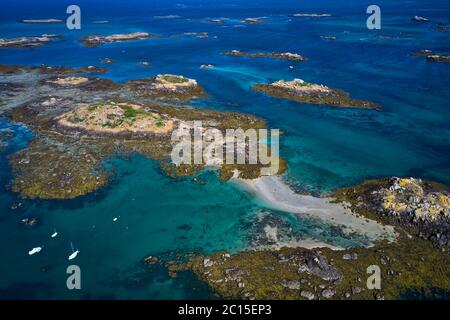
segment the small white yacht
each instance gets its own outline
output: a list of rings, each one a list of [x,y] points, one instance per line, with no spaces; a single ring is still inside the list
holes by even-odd
[[[78,250],[74,250],[73,244],[71,242],[72,253],[69,257],[68,260],[72,260],[75,259],[80,251]]]
[[[30,255],[30,256],[40,252],[42,251],[42,247],[36,247],[34,248],[27,253]]]

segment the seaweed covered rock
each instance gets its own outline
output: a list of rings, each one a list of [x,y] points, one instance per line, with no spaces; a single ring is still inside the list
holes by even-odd
[[[338,192],[346,195],[355,206],[367,208],[377,217],[382,218],[387,222],[394,223],[403,227],[409,227],[411,232],[431,241],[436,247],[448,247],[450,244],[450,191],[444,186],[433,182],[412,178],[402,178],[394,177],[389,179],[367,181],[360,185]]]

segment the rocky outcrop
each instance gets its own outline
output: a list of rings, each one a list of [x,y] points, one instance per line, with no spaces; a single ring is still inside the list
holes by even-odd
[[[430,241],[436,246],[440,248],[444,248],[450,246],[450,192],[446,187],[436,183],[413,178],[400,178],[394,177],[386,180],[380,180],[368,181],[360,185],[344,191],[347,196],[351,195],[355,206],[366,208],[387,222],[401,226],[408,229],[408,232]]]
[[[55,35],[44,34],[40,36],[23,37],[11,38],[0,38],[0,49],[5,48],[37,48],[49,44],[54,43],[58,39],[62,38],[61,36]]]
[[[163,74],[151,78],[134,80],[129,81],[124,85],[127,89],[142,97],[162,98],[184,100],[188,100],[197,97],[201,97],[205,95],[203,87],[198,84],[196,80],[177,75]]]
[[[22,20],[21,22],[25,24],[57,24],[64,23],[64,20],[51,18],[49,19],[30,19]]]
[[[342,280],[342,275],[339,270],[334,267],[330,265],[326,257],[322,255],[315,251],[307,251],[304,255],[294,258],[297,262],[299,266],[299,273],[304,272],[305,271],[326,281],[333,281],[338,282]]]
[[[265,22],[261,19],[263,18],[246,18],[241,21],[248,24],[261,24]]]
[[[284,53],[275,52],[267,53],[252,53],[244,52],[237,50],[233,50],[231,51],[225,52],[225,55],[229,56],[240,57],[248,57],[252,58],[263,57],[267,57],[286,60],[291,61],[304,61],[309,59],[297,53],[286,52]]]
[[[433,55],[429,55],[426,57],[427,61],[432,62],[449,63],[450,63],[450,54],[431,54]]]
[[[295,17],[309,17],[316,18],[331,17],[331,14],[326,14],[328,13],[323,14],[311,13],[299,13],[292,15]]]
[[[121,42],[139,40],[150,38],[156,38],[160,36],[153,35],[145,32],[134,32],[136,33],[122,34],[115,34],[107,36],[99,35],[92,35],[85,37],[80,40],[86,47],[95,47],[103,45],[108,43]]]
[[[424,49],[426,50],[420,50],[412,52],[411,51],[411,55],[418,56],[425,56],[427,61],[431,62],[446,63],[450,63],[450,54],[436,53],[435,54],[432,50],[428,50]]]
[[[411,18],[412,21],[419,22],[428,22],[429,20],[429,19],[424,17],[418,16],[413,16],[415,17]]]
[[[309,83],[301,79],[295,79],[291,81],[280,80],[271,84],[258,84],[252,87],[253,90],[259,92],[263,92],[272,97],[288,99],[304,103],[317,104],[321,104],[338,107],[348,107],[368,109],[379,109],[382,107],[375,103],[368,101],[351,99],[347,93],[341,90],[328,87],[324,85]]]

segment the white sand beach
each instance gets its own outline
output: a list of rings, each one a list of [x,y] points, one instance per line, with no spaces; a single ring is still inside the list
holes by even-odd
[[[322,220],[323,222],[339,226],[346,233],[356,233],[365,236],[372,241],[385,239],[391,241],[395,241],[396,235],[393,226],[384,226],[377,222],[358,215],[352,212],[339,203],[331,203],[332,199],[315,197],[296,193],[278,176],[265,176],[254,180],[246,180],[233,178],[233,181],[255,196],[259,202],[268,208],[298,215],[305,215]],[[326,246],[322,243],[315,243],[315,240],[307,243],[309,247],[317,245],[319,247]]]

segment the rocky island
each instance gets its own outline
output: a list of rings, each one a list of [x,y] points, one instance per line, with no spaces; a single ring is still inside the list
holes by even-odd
[[[37,48],[49,44],[54,43],[58,39],[62,38],[61,36],[55,35],[44,34],[40,36],[23,37],[11,38],[0,38],[0,49],[3,48]]]
[[[240,57],[248,57],[252,58],[263,57],[267,57],[286,60],[291,61],[305,61],[309,59],[297,53],[284,52],[286,53],[273,52],[269,53],[253,53],[245,52],[237,50],[233,50],[231,51],[225,52],[225,55],[229,56]]]
[[[296,13],[298,14],[293,14],[294,17],[309,17],[316,18],[331,17],[331,14],[325,13],[325,14],[307,13]]]
[[[206,21],[213,24],[223,24],[225,23],[225,19],[207,19]]]
[[[426,50],[419,50],[411,52],[411,55],[416,56],[425,56],[427,61],[431,62],[448,63],[450,62],[450,54],[435,53],[431,50],[430,50],[424,49]]]
[[[103,45],[109,43],[121,42],[139,40],[151,38],[158,38],[161,36],[154,35],[144,32],[134,32],[136,33],[122,34],[115,34],[107,36],[99,35],[92,35],[85,37],[80,40],[84,45],[86,47],[95,47]]]
[[[263,92],[272,97],[288,99],[303,103],[317,104],[321,104],[338,107],[348,107],[368,109],[379,109],[382,107],[375,103],[368,101],[351,99],[347,93],[339,89],[330,88],[324,85],[309,83],[301,79],[295,79],[291,81],[280,80],[271,84],[257,84],[252,87],[253,90],[259,92]]]
[[[260,24],[264,23],[263,18],[246,18],[241,21],[248,24]]]
[[[64,20],[51,18],[49,19],[34,19],[22,20],[22,23],[27,24],[55,24],[64,23]]]
[[[195,80],[178,75],[162,74],[147,79],[135,80],[131,80],[126,83],[125,87],[142,97],[165,98],[183,100],[188,100],[197,97],[205,96],[205,92],[202,86]]]
[[[431,54],[426,57],[427,61],[432,62],[446,63],[450,63],[450,54]]]
[[[368,181],[358,186],[341,190],[339,194],[352,200],[351,202],[375,214],[373,218],[382,220],[383,222],[388,223],[402,227],[409,233],[429,241],[439,248],[446,248],[450,247],[450,189],[438,183],[411,178],[400,178],[394,177],[389,179]]]
[[[424,17],[418,16],[413,16],[415,17],[411,18],[412,21],[419,22],[428,22],[429,20],[429,19]]]

